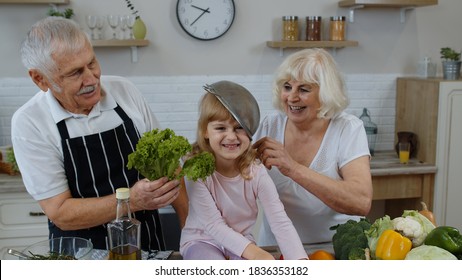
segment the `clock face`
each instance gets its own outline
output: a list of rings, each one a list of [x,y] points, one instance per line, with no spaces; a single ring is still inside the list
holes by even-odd
[[[200,40],[211,40],[219,38],[229,30],[233,22],[235,14],[234,0],[178,0],[176,13],[178,21],[183,30],[189,35]]]

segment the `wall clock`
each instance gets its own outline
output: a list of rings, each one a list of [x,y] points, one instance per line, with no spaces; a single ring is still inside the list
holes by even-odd
[[[235,6],[233,0],[178,0],[176,12],[179,24],[186,33],[194,38],[205,41],[217,39],[226,33],[233,23],[235,15]]]

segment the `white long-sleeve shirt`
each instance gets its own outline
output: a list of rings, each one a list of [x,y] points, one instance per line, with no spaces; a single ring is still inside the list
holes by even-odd
[[[258,209],[257,200],[259,201],[267,217],[271,230],[274,234],[280,249],[285,259],[298,259],[307,258],[307,255],[296,231],[286,214],[279,198],[274,184],[263,165],[255,165],[251,167],[253,178],[245,181],[240,175],[233,178],[226,177],[215,171],[205,182],[200,180],[196,182],[185,180],[189,199],[189,213],[181,235],[180,250],[183,253],[191,242],[200,240],[215,244],[219,247],[223,247],[240,257],[247,245],[254,242],[252,231],[257,219]]]

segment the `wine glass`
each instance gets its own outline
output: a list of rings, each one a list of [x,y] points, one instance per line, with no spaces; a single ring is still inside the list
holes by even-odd
[[[104,16],[97,16],[96,19],[96,27],[98,31],[96,35],[97,40],[98,39],[102,39],[102,29],[104,28],[105,18]]]
[[[134,37],[132,29],[134,25],[136,18],[136,16],[131,14],[129,15],[124,16],[126,17],[126,23],[128,28],[130,32],[130,39],[134,39]]]
[[[120,17],[118,15],[114,15],[110,14],[112,15],[108,15],[107,20],[108,18],[108,23],[110,26],[113,32],[113,36],[112,39],[117,39],[116,29],[119,25],[120,21]]]
[[[97,21],[96,18],[98,18],[94,15],[86,15],[85,20],[86,18],[86,23],[91,32],[91,38],[92,40],[96,39],[95,29],[97,24],[96,25]]]
[[[125,39],[125,36],[127,28],[127,20],[126,16],[121,15],[120,18],[120,26],[121,32],[120,39]]]

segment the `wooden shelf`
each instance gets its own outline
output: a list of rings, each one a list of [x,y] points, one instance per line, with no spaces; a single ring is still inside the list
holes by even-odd
[[[0,0],[0,4],[69,4],[69,0]]]
[[[277,48],[340,48],[352,46],[358,46],[358,42],[356,41],[267,41],[267,45],[268,47]]]
[[[350,12],[349,21],[354,23],[354,14],[356,9],[367,8],[400,8],[400,22],[403,23],[405,22],[405,15],[407,10],[412,10],[416,7],[429,6],[438,4],[438,0],[343,0],[338,2],[338,7],[346,7],[350,8]]]
[[[103,48],[126,47],[130,47],[131,51],[131,58],[133,63],[139,62],[138,61],[138,53],[137,51],[138,47],[144,47],[149,45],[149,41],[147,40],[141,39],[119,40],[111,39],[113,40],[92,40],[92,46],[96,48]]]
[[[397,8],[401,7],[418,6],[424,6],[437,5],[439,0],[343,0],[338,2],[338,7],[351,7],[357,5],[364,5],[364,7],[393,7]]]
[[[281,56],[283,55],[283,50],[286,48],[330,48],[334,49],[334,51],[338,48],[358,46],[358,41],[267,41],[267,46],[273,48],[279,48]]]
[[[140,39],[134,39],[132,40],[92,40],[92,43],[93,47],[142,47],[150,45],[148,40]]]

